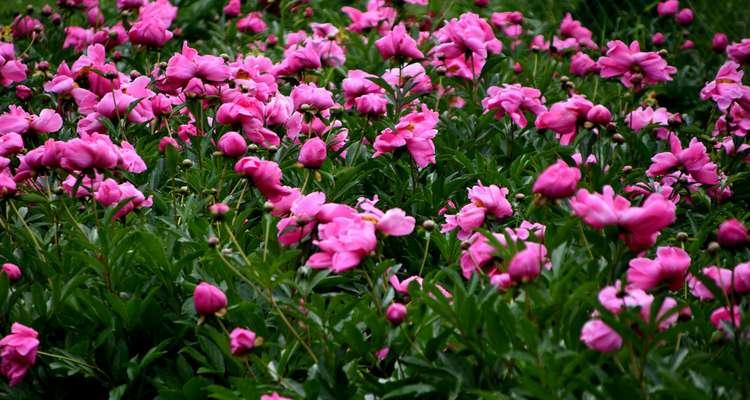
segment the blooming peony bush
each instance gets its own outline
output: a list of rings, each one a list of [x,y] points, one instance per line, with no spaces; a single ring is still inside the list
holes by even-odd
[[[750,84],[744,75],[750,63],[747,5],[735,1],[600,2],[387,0],[345,2],[334,0],[59,0],[55,4],[6,2],[0,9],[5,26],[0,39],[0,393],[2,399],[289,399],[701,398],[742,399],[750,397],[750,252],[748,231],[750,188]]]

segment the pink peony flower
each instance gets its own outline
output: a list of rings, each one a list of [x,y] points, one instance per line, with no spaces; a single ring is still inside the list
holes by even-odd
[[[397,25],[389,32],[374,43],[383,58],[387,59],[395,57],[401,58],[421,59],[425,57],[417,47],[417,43],[408,33],[403,23]]]
[[[230,131],[221,136],[218,142],[217,147],[224,156],[235,158],[244,155],[247,150],[247,144],[244,138],[237,132]]]
[[[14,282],[20,279],[22,275],[21,269],[15,264],[11,263],[3,263],[2,266],[2,271],[8,278],[9,282]]]
[[[679,0],[665,0],[667,1],[662,1],[657,4],[657,13],[661,16],[672,16],[678,13],[679,7]]]
[[[717,309],[712,312],[710,318],[711,324],[718,330],[726,334],[730,334],[732,332],[726,327],[728,326],[736,329],[741,326],[741,313],[740,306],[734,305],[730,307],[723,306]]]
[[[205,282],[201,282],[194,290],[194,304],[196,312],[202,316],[206,316],[212,314],[221,312],[222,309],[226,308],[228,304],[226,295],[217,287]]]
[[[690,25],[693,21],[694,15],[693,11],[689,8],[683,8],[675,15],[675,19],[678,24],[684,26]]]
[[[658,153],[652,157],[652,163],[646,172],[647,176],[662,176],[667,174],[678,167],[684,168],[691,177],[701,184],[712,185],[719,183],[717,165],[711,161],[707,154],[705,146],[696,138],[692,138],[688,147],[683,149],[679,140],[676,136],[672,135],[669,139],[671,150],[667,152]]]
[[[722,32],[716,32],[712,38],[711,45],[712,49],[717,53],[724,53],[729,43],[729,40],[726,34]]]
[[[241,356],[246,354],[255,347],[256,341],[256,333],[250,330],[242,328],[235,328],[229,335],[231,353],[235,356]]]
[[[622,339],[620,335],[610,327],[602,321],[598,319],[594,319],[585,323],[581,332],[580,338],[588,348],[600,352],[612,352],[620,349],[622,345]]]
[[[432,140],[437,134],[435,127],[438,121],[438,113],[431,110],[424,103],[420,111],[415,111],[401,118],[395,129],[387,128],[377,136],[373,145],[376,151],[372,157],[377,157],[388,152],[392,152],[401,147],[405,146],[412,157],[415,163],[420,169],[436,162],[434,144]]]
[[[656,52],[641,52],[639,43],[634,41],[628,46],[620,40],[608,42],[608,48],[605,56],[599,58],[600,75],[604,78],[620,77],[620,81],[625,87],[639,90],[646,86],[653,85],[660,82],[673,80],[671,76],[678,70],[670,65]]]
[[[385,0],[368,0],[366,11],[362,11],[348,6],[341,8],[341,11],[349,17],[352,22],[348,25],[347,30],[354,32],[360,33],[366,30],[375,28],[381,33],[392,26],[396,18],[396,9],[389,7],[385,7]]]
[[[709,266],[701,270],[701,274],[708,279],[713,280],[717,287],[723,292],[727,294],[731,291],[733,282],[732,281],[733,270],[722,268],[715,266]],[[688,285],[690,290],[693,295],[701,300],[710,300],[714,299],[714,295],[709,288],[704,285],[696,276],[690,276],[688,280]]]
[[[581,171],[576,167],[569,167],[563,160],[559,160],[547,168],[539,175],[533,186],[533,192],[552,199],[569,197],[575,193],[576,187],[581,177]]]
[[[747,243],[748,239],[748,233],[747,229],[743,224],[743,223],[736,219],[728,219],[720,224],[716,233],[719,244],[724,247],[735,247]]]
[[[636,258],[631,260],[629,264],[630,267],[627,272],[628,284],[633,287],[644,290],[649,290],[663,283],[667,284],[670,290],[677,290],[684,285],[686,276],[691,260],[687,252],[679,248],[673,247],[659,247],[657,250],[657,256],[655,260],[651,260],[647,258]]]
[[[320,138],[315,137],[305,141],[300,150],[300,153],[298,158],[298,162],[307,168],[320,168],[325,161],[327,157],[326,143]]]
[[[223,11],[225,15],[229,18],[233,18],[239,16],[241,12],[241,0],[228,0],[227,4],[224,6]]]
[[[327,268],[336,273],[344,272],[357,266],[363,258],[376,248],[377,240],[375,234],[375,225],[358,216],[349,217],[334,217],[331,221],[318,226],[318,239],[312,242],[322,250],[310,256],[306,264],[313,268]]]
[[[544,99],[541,93],[538,89],[528,87],[524,87],[519,84],[503,84],[503,87],[491,86],[487,92],[487,96],[482,101],[482,106],[484,109],[485,113],[494,110],[496,119],[502,119],[506,114],[509,115],[512,121],[521,128],[525,128],[527,124],[527,120],[523,112],[530,112],[537,116],[546,111],[544,104]]]
[[[254,34],[260,33],[266,30],[267,26],[266,22],[262,18],[262,14],[259,12],[252,12],[237,21],[237,30],[241,32],[249,33]]]
[[[386,317],[391,324],[395,325],[400,325],[405,319],[407,315],[407,308],[404,304],[394,302],[390,304],[386,311]]]
[[[332,95],[332,93],[324,88],[317,87],[314,83],[304,83],[296,86],[292,89],[291,96],[295,109],[298,111],[309,109],[313,109],[319,111],[324,111],[334,106],[335,104]]]
[[[433,33],[439,44],[430,50],[430,54],[433,58],[433,65],[445,71],[447,76],[456,77],[473,80],[479,76],[489,54],[496,54],[502,52],[502,44],[495,36],[490,25],[483,19],[476,14],[469,12],[461,15],[458,19],[454,18],[446,22],[444,26]]]
[[[274,202],[278,201],[285,195],[289,193],[288,189],[282,187],[281,182],[282,173],[280,168],[276,162],[263,160],[253,156],[249,156],[238,160],[234,167],[235,171],[239,174],[250,177],[257,188],[269,201]]]
[[[37,331],[20,323],[16,322],[12,324],[11,333],[0,340],[0,372],[9,379],[9,386],[14,386],[21,382],[31,367],[35,364],[39,343]]]

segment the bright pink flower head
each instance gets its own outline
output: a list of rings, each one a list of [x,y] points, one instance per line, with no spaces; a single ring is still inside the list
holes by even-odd
[[[298,158],[298,162],[307,168],[320,168],[327,158],[327,153],[326,144],[322,139],[315,137],[305,141],[300,150],[300,153]]]
[[[257,188],[269,201],[274,202],[278,201],[285,195],[289,193],[288,189],[282,187],[281,182],[282,172],[279,166],[276,162],[263,160],[253,156],[248,157],[244,157],[235,164],[234,168],[236,173],[250,177]]]
[[[407,315],[407,308],[404,304],[394,302],[390,304],[386,311],[386,319],[394,325],[400,325],[405,319]]]
[[[231,353],[235,356],[241,356],[246,354],[255,347],[256,335],[254,331],[242,328],[235,328],[229,335]]]
[[[629,47],[620,40],[609,41],[606,56],[600,57],[598,61],[601,77],[606,78],[619,77],[622,84],[628,88],[640,89],[646,86],[653,85],[665,81],[670,81],[677,70],[671,66],[656,52],[641,52],[638,41],[633,41]]]
[[[119,150],[111,141],[109,137],[101,134],[93,133],[93,134],[73,139],[65,143],[60,161],[61,166],[66,169],[80,171],[96,168],[101,169],[113,169],[119,164]]]
[[[515,124],[522,128],[526,127],[527,120],[523,112],[530,112],[537,115],[546,111],[544,104],[544,99],[541,93],[538,89],[529,87],[524,87],[519,84],[504,84],[502,87],[492,86],[487,90],[487,96],[482,101],[482,105],[486,113],[491,110],[495,111],[495,118],[502,119],[507,113]]]
[[[717,239],[720,245],[724,247],[735,247],[748,242],[748,231],[742,222],[736,219],[728,219],[720,224],[717,231]]]
[[[702,100],[706,100],[711,99],[716,103],[720,111],[726,112],[732,104],[746,96],[746,87],[742,83],[744,73],[740,65],[733,61],[728,61],[722,65],[713,81],[709,82],[701,89],[700,96]]]
[[[535,126],[540,129],[548,129],[556,133],[562,145],[568,145],[572,143],[577,134],[579,122],[584,122],[589,111],[594,105],[583,96],[579,95],[574,95],[568,99],[554,104],[547,111],[543,112],[538,115],[535,122]]]
[[[324,88],[317,87],[314,83],[304,83],[292,88],[291,97],[296,110],[315,109],[313,110],[323,111],[329,109],[335,105],[332,95],[332,93]]]
[[[495,185],[485,186],[480,183],[468,190],[468,196],[472,203],[479,207],[486,209],[488,213],[489,213],[500,219],[510,216],[513,212],[512,208],[506,197],[509,192],[507,188],[502,188]]]
[[[706,278],[713,280],[716,285],[723,293],[728,294],[731,290],[733,284],[732,279],[733,271],[725,268],[720,268],[716,266],[711,266],[702,269],[700,273]],[[704,285],[696,276],[689,277],[688,285],[692,294],[701,300],[710,300],[714,299],[714,295],[709,288]]]
[[[525,249],[521,250],[512,257],[508,265],[508,273],[512,280],[516,282],[526,282],[535,279],[540,273],[542,266],[547,264],[544,261],[547,255],[547,250],[545,246],[534,242],[525,242]]]
[[[173,38],[173,33],[167,29],[168,27],[163,25],[163,21],[159,19],[151,17],[146,18],[141,18],[132,25],[128,33],[128,36],[131,42],[135,44],[157,48],[163,47],[165,43]]]
[[[667,284],[670,290],[677,290],[683,286],[691,261],[690,257],[684,250],[674,247],[659,247],[657,250],[657,256],[655,260],[651,260],[646,258],[635,258],[630,261],[627,274],[629,286],[648,291],[663,283]]]
[[[734,269],[733,283],[734,289],[737,293],[750,293],[750,262],[745,262],[737,265]]]
[[[244,138],[239,133],[230,131],[221,136],[218,142],[217,147],[224,156],[235,158],[244,155],[247,150],[247,144]]]
[[[689,25],[693,22],[694,16],[692,9],[688,8],[684,8],[678,12],[675,16],[675,19],[679,25],[685,26]]]
[[[667,1],[662,1],[657,4],[657,13],[661,16],[671,16],[677,14],[679,7],[679,0],[665,0]]]
[[[620,349],[622,345],[622,338],[618,333],[601,320],[597,319],[593,319],[585,323],[582,328],[580,338],[588,348],[600,352],[612,352]]]
[[[621,196],[615,194],[613,190],[610,186],[604,186],[602,194],[596,193],[592,193],[585,189],[579,189],[575,196],[570,201],[570,205],[573,211],[577,216],[581,217],[586,224],[597,229],[601,229],[609,225],[613,225],[617,223],[620,213],[625,210],[630,206],[630,202]]]
[[[711,45],[712,49],[717,53],[723,53],[726,49],[729,43],[728,37],[725,33],[721,32],[716,32],[712,38]]]
[[[381,0],[369,0],[365,12],[351,7],[342,7],[341,11],[349,17],[352,22],[347,28],[347,30],[359,33],[373,28],[377,28],[379,32],[389,29],[393,24],[396,18],[397,13],[395,9],[390,7],[385,7],[385,1]]]
[[[545,197],[555,199],[569,197],[575,193],[576,187],[581,177],[581,171],[576,167],[569,167],[563,160],[559,160],[547,168],[539,175],[533,186],[533,192],[538,193]]]
[[[22,324],[15,322],[11,328],[11,333],[0,340],[0,372],[9,379],[9,386],[14,386],[21,382],[31,367],[35,364],[39,343],[37,331]]]
[[[731,332],[727,327],[728,326],[735,329],[741,327],[741,313],[740,306],[736,305],[730,307],[720,307],[712,312],[710,318],[711,324],[718,330],[728,334]]]
[[[586,117],[587,120],[595,124],[602,125],[606,125],[610,123],[612,119],[611,113],[605,106],[601,105],[595,105],[587,112]]]
[[[194,304],[196,312],[202,316],[214,314],[227,307],[228,303],[227,298],[223,291],[217,287],[205,282],[201,282],[194,290]]]
[[[385,153],[392,152],[401,147],[406,146],[415,163],[420,169],[436,162],[435,153],[435,147],[432,140],[437,134],[435,127],[437,125],[439,117],[438,113],[431,110],[423,103],[421,111],[415,111],[401,118],[394,130],[387,128],[378,135],[373,145],[376,150],[372,157],[377,157]]]
[[[224,14],[229,18],[233,18],[239,16],[241,12],[241,0],[229,0],[223,9]]]
[[[639,107],[627,115],[625,119],[630,128],[637,132],[649,125],[655,124],[656,125],[667,126],[672,115],[663,107],[655,109],[651,107]]]
[[[573,75],[580,76],[584,76],[590,73],[599,71],[597,63],[590,56],[585,53],[579,51],[571,57],[570,71]]]
[[[395,57],[401,58],[421,59],[425,57],[417,47],[417,42],[409,35],[403,23],[397,25],[389,32],[381,38],[376,41],[375,45],[383,58],[387,59]]]
[[[4,263],[2,266],[2,271],[8,278],[9,282],[14,282],[20,279],[22,275],[21,269],[15,264],[11,263]]]
[[[225,203],[221,202],[220,202],[212,204],[208,208],[209,212],[214,216],[220,216],[224,215],[230,211],[230,206]]]
[[[598,47],[595,42],[592,41],[593,34],[589,29],[583,26],[581,22],[574,19],[570,13],[566,13],[561,23],[559,28],[562,39],[555,37],[553,39],[553,46],[559,51],[565,50],[569,48],[577,49],[581,46],[587,47],[591,49],[597,49]]]
[[[656,154],[652,159],[652,164],[646,172],[647,176],[659,176],[667,174],[677,167],[683,167],[692,178],[699,183],[707,185],[714,185],[719,183],[717,165],[710,160],[705,147],[697,138],[692,138],[687,148],[683,149],[677,137],[672,134],[670,141],[671,152],[664,152]]]
[[[393,236],[403,236],[408,235],[413,232],[415,225],[415,220],[412,216],[407,216],[405,212],[398,208],[389,209],[385,212],[375,207],[379,199],[377,195],[371,200],[361,196],[358,200],[357,207],[365,211],[360,215],[365,219],[371,221],[376,224],[376,229],[383,234]]]
[[[656,46],[660,46],[664,44],[666,42],[666,38],[664,34],[660,32],[657,32],[652,35],[651,40],[652,44]]]
[[[322,250],[310,256],[306,264],[313,268],[328,268],[335,273],[344,272],[357,266],[363,258],[376,248],[377,241],[374,224],[357,216],[350,217],[335,217],[332,221],[318,226],[318,240],[312,242]]]
[[[265,31],[267,28],[267,24],[262,18],[262,14],[259,12],[252,12],[237,21],[237,27],[238,31],[243,32],[247,32],[255,34]]]
[[[486,21],[476,14],[469,12],[461,15],[458,19],[454,18],[446,22],[444,26],[432,34],[437,38],[439,44],[430,51],[434,60],[433,65],[443,68],[448,76],[455,76],[473,80],[479,76],[489,54],[496,54],[502,52],[502,44],[495,36],[490,25]]]

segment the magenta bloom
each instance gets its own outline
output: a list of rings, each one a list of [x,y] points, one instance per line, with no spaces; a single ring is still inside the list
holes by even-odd
[[[8,278],[9,282],[14,282],[18,280],[22,277],[22,273],[20,268],[16,264],[10,263],[3,263],[2,266],[2,271]]]
[[[445,71],[447,76],[456,77],[473,80],[479,76],[489,54],[496,54],[502,52],[502,44],[495,36],[490,25],[483,19],[476,14],[470,12],[462,14],[458,19],[451,19],[441,28],[432,34],[440,43],[429,51],[433,59],[433,65]]]
[[[14,386],[21,382],[31,367],[35,364],[39,343],[37,331],[22,324],[15,322],[11,328],[11,333],[0,340],[0,371],[9,381],[9,386]]]
[[[566,13],[559,27],[560,37],[556,36],[553,37],[553,47],[558,51],[563,51],[569,49],[578,50],[581,46],[596,50],[598,47],[595,42],[592,41],[593,34],[589,29],[583,26],[581,22],[574,19],[570,13]]]
[[[247,150],[247,144],[244,138],[239,133],[230,131],[221,136],[218,142],[217,147],[224,156],[235,158],[244,155]]]
[[[725,33],[721,32],[716,32],[712,38],[711,45],[712,49],[717,53],[723,53],[726,49],[729,43],[728,37]]]
[[[235,356],[241,356],[246,354],[255,347],[256,335],[254,331],[242,328],[235,328],[229,335],[231,353]]]
[[[702,275],[714,281],[716,285],[723,293],[728,294],[732,289],[733,283],[732,279],[733,271],[725,268],[720,268],[716,266],[709,266],[701,270]],[[714,299],[714,294],[698,279],[694,276],[690,276],[688,282],[689,289],[694,296],[701,300],[710,300]]]
[[[741,327],[741,311],[739,305],[735,305],[730,308],[725,306],[717,309],[712,312],[710,318],[711,324],[718,330],[728,334],[731,332],[727,329],[727,325],[735,329]]]
[[[376,248],[377,240],[375,233],[375,225],[358,216],[350,217],[335,217],[332,221],[318,226],[318,239],[312,242],[321,249],[307,260],[307,265],[313,268],[327,268],[336,273],[344,272],[357,266],[363,258]]]
[[[174,55],[168,61],[165,74],[166,79],[163,84],[166,89],[174,89],[185,86],[191,79],[196,78],[206,82],[222,82],[230,77],[230,70],[221,57],[212,55],[201,55],[194,49],[190,48],[186,41],[183,45],[182,52]]]
[[[163,47],[165,43],[173,38],[173,33],[167,29],[162,20],[158,18],[147,17],[145,18],[140,18],[133,24],[128,32],[128,36],[131,42],[135,44],[157,48]]]
[[[259,12],[252,12],[237,21],[237,27],[238,31],[250,33],[255,34],[265,31],[267,28],[267,24],[262,18],[262,14]]]
[[[720,224],[717,233],[717,239],[720,245],[724,247],[735,247],[748,242],[748,231],[742,222],[736,219],[728,219]]]
[[[376,151],[372,157],[377,157],[383,154],[394,151],[399,148],[406,146],[415,163],[420,169],[436,162],[435,153],[435,147],[432,140],[437,134],[436,126],[438,122],[439,117],[438,113],[431,110],[423,103],[421,111],[415,111],[401,118],[395,129],[387,128],[377,136],[373,145]]]
[[[535,122],[535,126],[540,129],[548,129],[556,133],[562,145],[567,145],[571,144],[577,135],[579,122],[585,121],[588,113],[594,105],[583,96],[579,95],[574,95],[567,100],[555,103],[548,110],[543,112],[538,115]]]
[[[26,112],[22,107],[14,105],[9,105],[9,111],[0,115],[0,134],[10,133],[11,132],[21,134],[28,133],[53,133],[59,131],[63,124],[62,118],[58,113],[51,109],[43,109],[38,116]]]
[[[386,7],[384,0],[369,0],[367,4],[367,8],[365,12],[348,6],[342,7],[341,11],[349,17],[352,22],[348,25],[347,30],[359,33],[370,29],[375,28],[381,33],[391,27],[395,21],[397,12],[394,8]]]
[[[375,224],[377,231],[390,236],[405,236],[412,233],[416,222],[414,218],[406,215],[404,211],[398,208],[390,209],[384,212],[375,206],[378,201],[377,195],[371,200],[363,197],[359,198],[357,206],[365,212],[359,215],[368,220],[372,220]]]
[[[714,80],[708,83],[701,89],[700,96],[702,100],[712,99],[716,104],[720,111],[726,112],[732,104],[746,96],[747,87],[742,84],[743,72],[740,65],[733,61],[726,61],[719,70]]]
[[[639,90],[646,86],[653,85],[660,82],[673,80],[671,76],[678,70],[670,65],[656,52],[641,52],[639,43],[634,41],[628,46],[620,40],[609,41],[606,56],[600,57],[598,61],[601,77],[606,78],[619,77],[621,83],[628,88]]]
[[[334,106],[335,104],[332,95],[332,93],[324,88],[317,87],[314,83],[305,84],[304,83],[296,86],[292,89],[291,96],[294,106],[297,111],[309,109],[324,111]]]
[[[646,173],[649,176],[662,176],[668,174],[678,167],[684,168],[687,172],[696,182],[707,185],[714,185],[719,183],[717,165],[711,161],[707,154],[705,146],[696,138],[692,138],[688,147],[683,149],[677,137],[673,135],[669,137],[671,151],[659,153],[652,157],[652,163]]]
[[[679,0],[665,0],[667,1],[662,1],[657,4],[657,12],[659,16],[672,16],[678,13],[679,7]]]
[[[547,168],[539,175],[533,186],[533,192],[552,199],[569,197],[575,193],[576,187],[581,177],[581,171],[576,167],[569,167],[563,160],[559,160]]]
[[[585,323],[581,332],[580,338],[588,348],[600,352],[612,352],[620,349],[622,345],[622,339],[620,335],[605,323],[598,319],[594,319]]]
[[[209,212],[214,216],[220,216],[224,215],[230,211],[230,206],[222,202],[218,202],[213,204],[208,207]]]
[[[320,168],[327,158],[327,153],[326,144],[322,139],[315,137],[305,141],[300,150],[300,153],[298,158],[298,162],[307,168]]]
[[[677,23],[683,26],[685,26],[689,25],[693,22],[694,16],[694,15],[693,11],[689,8],[684,8],[678,12],[675,16],[675,19]]]
[[[442,228],[442,232],[449,232],[459,227],[458,239],[464,240],[469,237],[475,229],[483,225],[487,216],[491,215],[498,219],[503,219],[512,215],[513,211],[511,206],[506,197],[508,193],[508,189],[499,187],[496,185],[484,186],[480,181],[477,185],[468,189],[468,196],[471,202],[463,207],[456,215],[446,215],[446,222]]]
[[[628,284],[633,287],[644,290],[649,290],[663,283],[667,284],[670,290],[677,290],[683,286],[691,260],[688,254],[680,248],[674,247],[659,247],[657,250],[657,255],[655,260],[640,257],[633,259],[629,262],[629,268],[627,272]]]
[[[666,42],[666,38],[663,33],[659,32],[657,32],[652,35],[651,40],[653,45],[657,46],[661,46],[662,45]]]
[[[249,156],[238,160],[234,167],[235,171],[239,174],[250,177],[257,188],[269,201],[274,202],[278,201],[285,195],[289,193],[288,189],[282,187],[281,183],[282,171],[276,162],[263,160],[253,156]]]
[[[590,56],[585,53],[579,51],[572,56],[570,66],[570,71],[573,75],[580,76],[584,76],[590,73],[599,71],[599,68],[596,62]]]
[[[544,99],[540,91],[536,88],[524,87],[519,84],[503,84],[503,87],[491,86],[487,91],[487,96],[482,101],[482,105],[486,113],[487,111],[494,110],[496,119],[502,119],[506,114],[509,115],[512,121],[521,128],[525,128],[527,124],[527,120],[523,112],[530,112],[537,116],[547,110],[544,104]]]
[[[420,59],[425,57],[417,47],[417,43],[407,32],[405,27],[402,23],[397,25],[389,32],[374,43],[383,58],[387,59],[395,57],[403,58]]]
[[[551,268],[551,264],[543,262],[547,255],[547,250],[544,245],[532,242],[525,242],[525,248],[514,255],[511,259],[508,265],[508,273],[511,279],[515,282],[527,282],[536,278],[539,274],[543,265],[548,268]]]
[[[604,186],[602,194],[591,193],[584,189],[579,189],[575,196],[571,198],[570,203],[571,208],[576,215],[582,218],[586,224],[596,229],[601,229],[607,226],[618,225],[626,230],[624,238],[629,247],[634,251],[644,250],[654,244],[660,230],[676,221],[675,205],[658,193],[651,193],[641,207],[631,207],[630,202],[622,196],[616,195],[610,186]]]
[[[403,322],[407,315],[407,308],[404,304],[394,302],[390,304],[386,311],[386,319],[394,325],[398,325]]]
[[[238,16],[241,12],[241,0],[228,0],[227,4],[224,6],[223,11],[225,15],[229,18],[233,18]]]
[[[10,43],[0,43],[0,83],[6,88],[15,82],[21,82],[27,79],[27,66],[22,62],[16,59],[14,44]]]
[[[201,282],[194,290],[194,304],[196,312],[202,316],[214,314],[227,307],[228,304],[226,295],[217,287],[205,282]]]

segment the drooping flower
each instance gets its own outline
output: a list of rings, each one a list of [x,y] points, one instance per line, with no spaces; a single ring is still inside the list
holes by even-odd
[[[14,322],[11,328],[11,333],[0,340],[0,371],[9,381],[9,386],[14,386],[21,382],[26,375],[29,369],[35,364],[39,343],[38,336],[38,332],[31,328],[17,322]]]
[[[535,88],[521,86],[520,84],[504,84],[500,87],[496,86],[491,86],[487,91],[487,96],[482,101],[482,106],[486,112],[495,111],[495,118],[502,119],[506,114],[509,115],[512,121],[521,128],[525,128],[527,124],[527,120],[524,113],[530,112],[537,116],[547,110],[544,104],[544,98],[539,90]]]
[[[639,90],[646,86],[653,85],[665,81],[672,81],[672,76],[677,72],[676,68],[668,65],[666,61],[657,52],[641,52],[639,42],[634,41],[628,46],[620,40],[615,40],[608,43],[606,55],[599,58],[600,75],[604,78],[618,77],[625,87]]]

